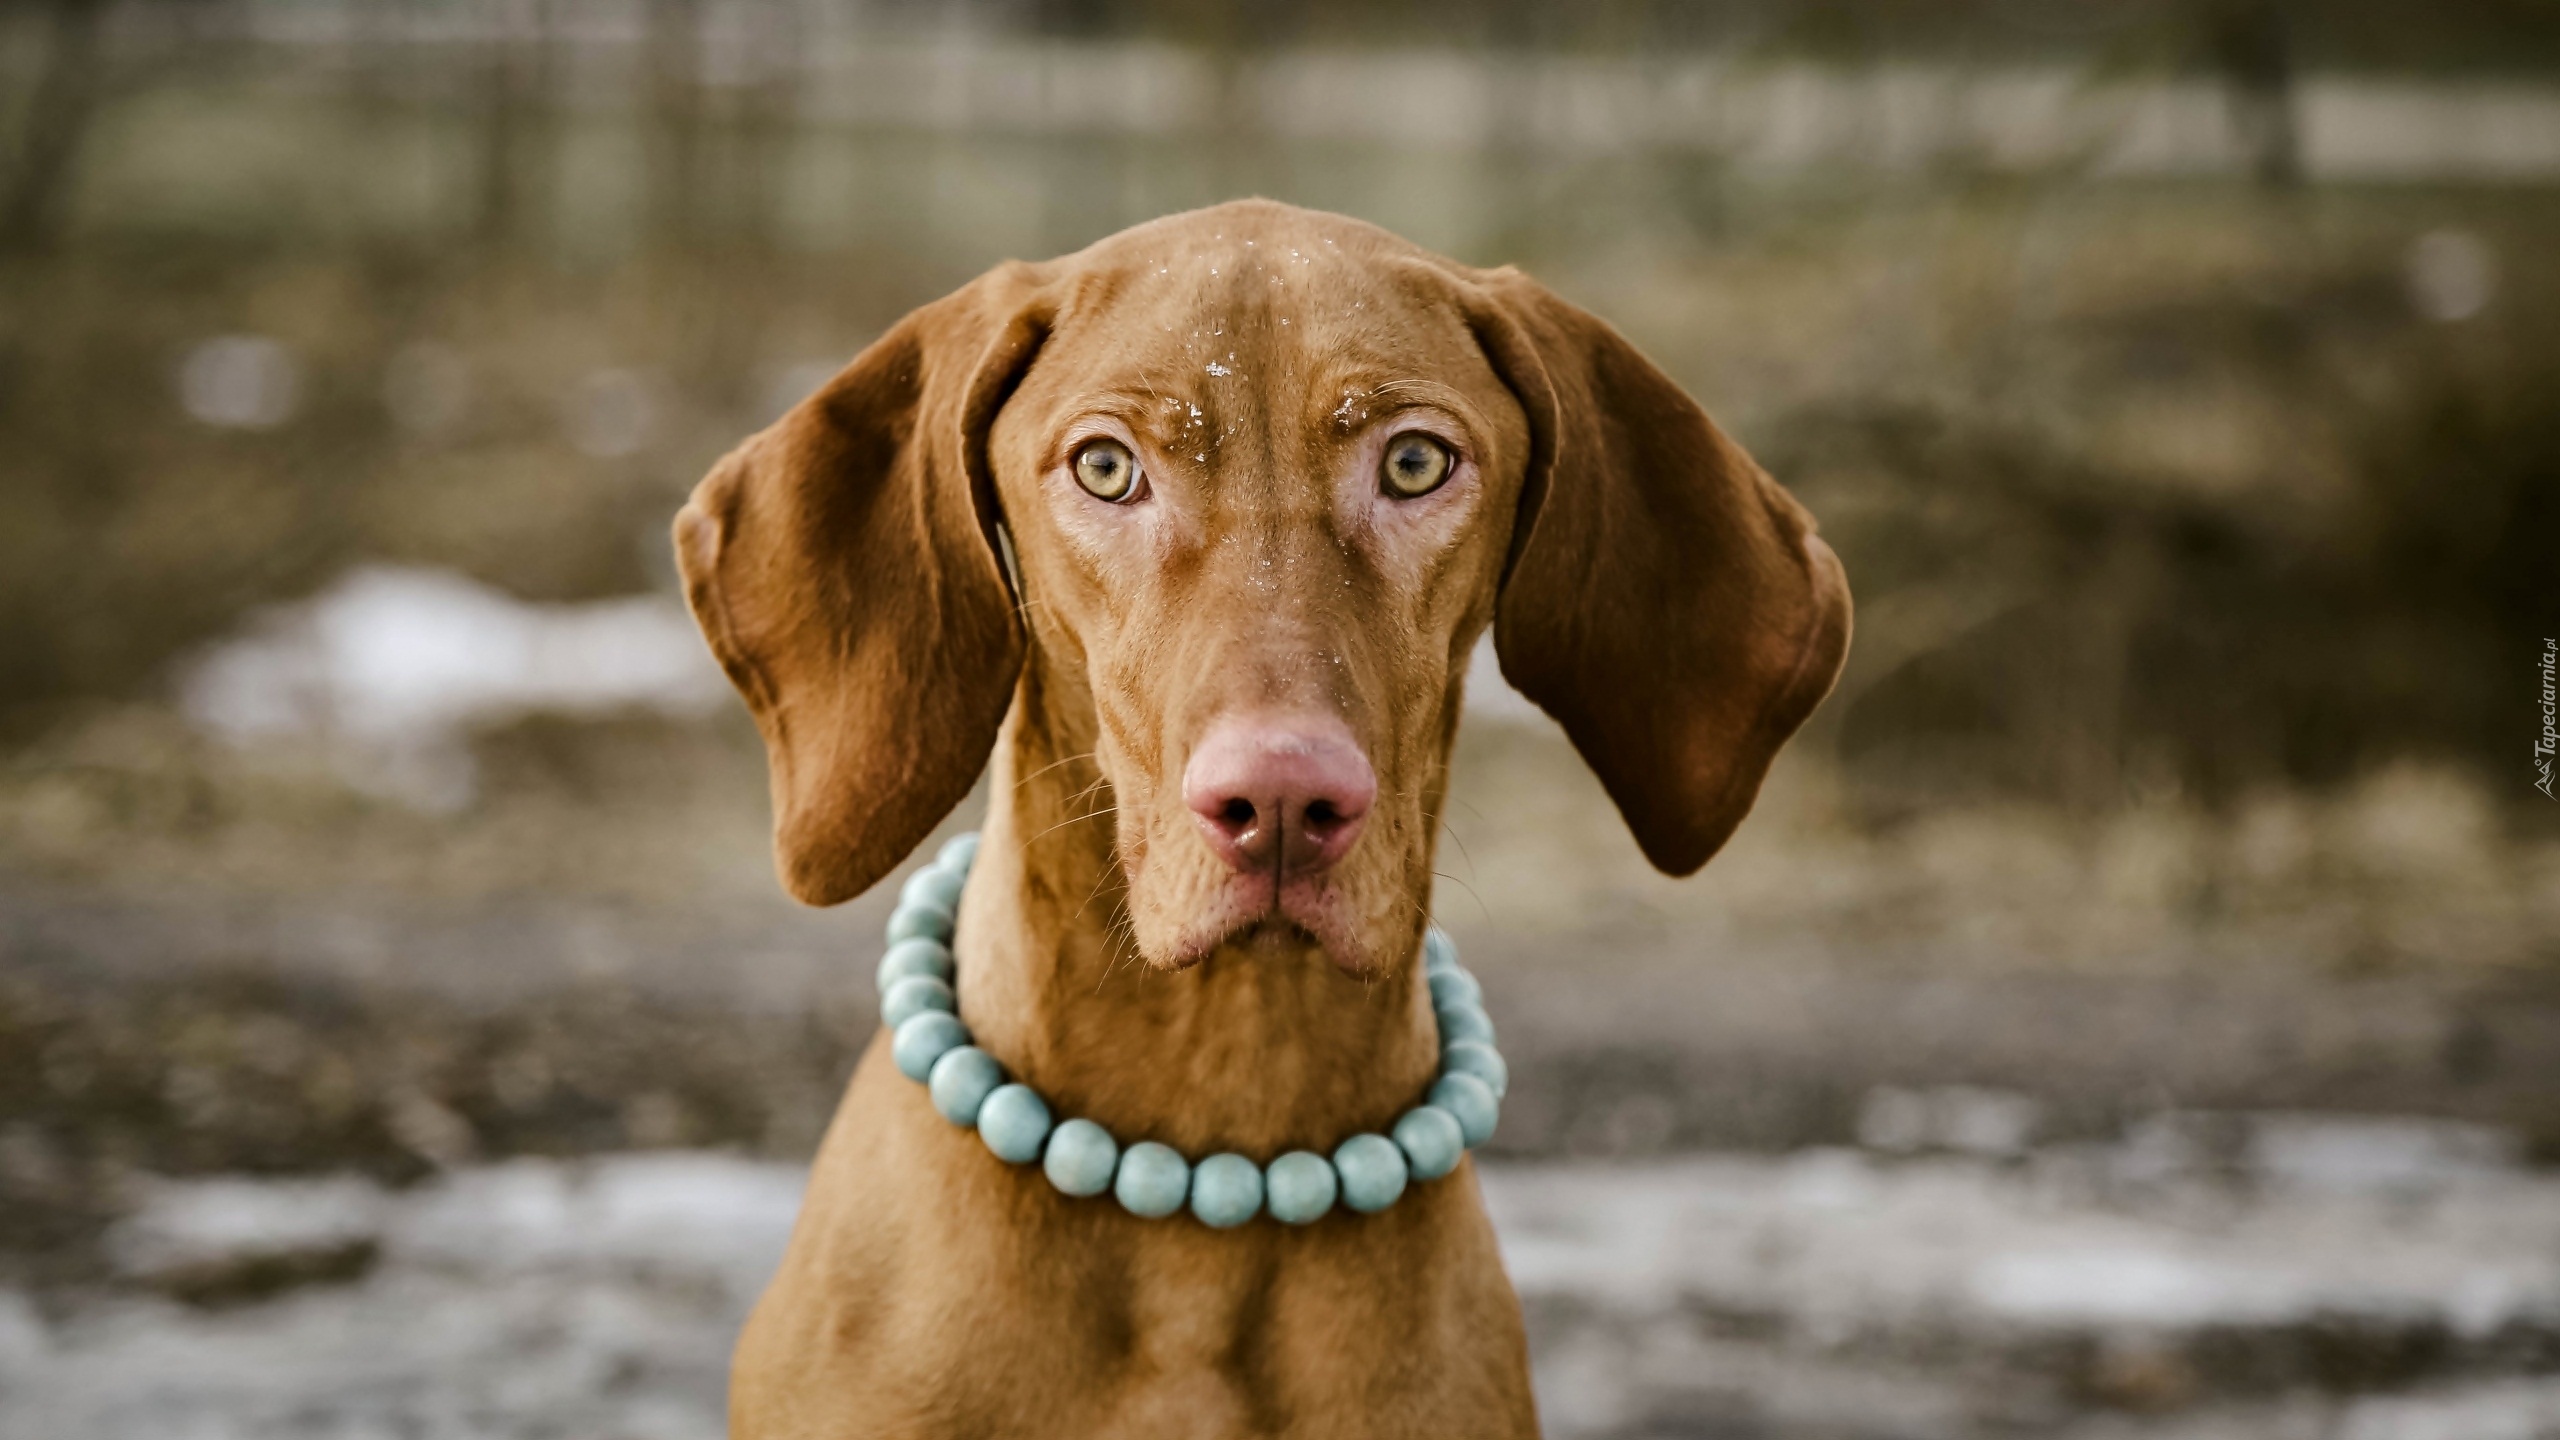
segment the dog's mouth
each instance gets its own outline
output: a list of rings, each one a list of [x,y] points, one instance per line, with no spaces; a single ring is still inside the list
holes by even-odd
[[[1224,945],[1250,952],[1274,953],[1300,949],[1308,945],[1320,943],[1312,932],[1296,921],[1280,916],[1267,916],[1247,924],[1226,938]]]
[[[1373,969],[1373,961],[1339,889],[1324,875],[1282,880],[1263,874],[1226,876],[1214,887],[1211,899],[1173,939],[1161,963],[1176,971],[1197,965],[1222,949],[1241,949],[1261,956],[1301,951],[1311,945],[1321,948],[1337,967],[1356,975]]]

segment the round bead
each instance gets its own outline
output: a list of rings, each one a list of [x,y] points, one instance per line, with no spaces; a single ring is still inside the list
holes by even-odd
[[[1482,1005],[1482,988],[1472,975],[1461,969],[1451,969],[1429,974],[1428,984],[1434,1008],[1443,1008],[1457,1004]]]
[[[1030,1087],[1018,1083],[1002,1085],[986,1096],[975,1121],[988,1150],[1010,1163],[1020,1164],[1038,1159],[1053,1124],[1047,1105]]]
[[[1426,928],[1424,947],[1426,974],[1436,974],[1459,969],[1457,949],[1453,939],[1436,924]]]
[[[1298,1151],[1281,1156],[1269,1165],[1266,1178],[1266,1204],[1273,1217],[1291,1225],[1309,1224],[1331,1211],[1339,1192],[1339,1181],[1331,1162],[1314,1152]]]
[[[898,980],[911,976],[928,976],[949,982],[956,971],[950,949],[940,941],[930,938],[913,938],[891,944],[880,962],[875,978],[884,995]]]
[[[937,853],[935,863],[938,867],[964,875],[969,871],[979,848],[980,838],[978,832],[965,832],[947,840]]]
[[[1406,1158],[1413,1178],[1425,1181],[1439,1179],[1454,1170],[1466,1149],[1462,1127],[1454,1115],[1435,1105],[1425,1105],[1406,1112],[1393,1127],[1393,1139]]]
[[[1224,1153],[1205,1158],[1192,1172],[1189,1199],[1194,1214],[1213,1229],[1227,1229],[1243,1224],[1260,1211],[1265,1196],[1262,1168],[1240,1154]]]
[[[1117,1200],[1128,1212],[1148,1219],[1171,1215],[1185,1204],[1190,1184],[1189,1166],[1175,1150],[1156,1142],[1143,1141],[1129,1147],[1123,1154],[1112,1186]]]
[[[1429,1105],[1446,1111],[1458,1121],[1467,1148],[1472,1149],[1482,1145],[1494,1134],[1498,1121],[1498,1102],[1490,1088],[1475,1075],[1462,1074],[1444,1074],[1430,1089],[1426,1100]]]
[[[1436,1010],[1441,1044],[1445,1050],[1448,1045],[1464,1041],[1475,1041],[1490,1045],[1495,1042],[1495,1031],[1489,1016],[1481,1005],[1460,1004],[1440,1007]]]
[[[894,1030],[907,1019],[929,1010],[956,1012],[956,996],[948,984],[936,977],[911,975],[899,979],[885,991],[881,1006],[882,1021]]]
[[[887,928],[887,938],[893,944],[907,939],[924,938],[947,943],[952,934],[954,922],[951,911],[916,903],[903,903],[894,910]]]
[[[1491,1045],[1477,1041],[1461,1041],[1443,1046],[1440,1068],[1444,1074],[1470,1074],[1483,1081],[1499,1101],[1507,1095],[1508,1081],[1507,1061]]]
[[[938,1011],[926,1011],[908,1019],[893,1031],[892,1058],[901,1073],[916,1081],[927,1081],[933,1066],[947,1051],[969,1042],[970,1034],[966,1027],[954,1014]]]
[[[930,866],[913,873],[903,885],[900,894],[901,905],[918,905],[956,914],[958,900],[966,879],[965,873]]]
[[[1361,1134],[1344,1141],[1331,1158],[1340,1180],[1342,1202],[1355,1211],[1371,1214],[1391,1206],[1402,1194],[1408,1181],[1408,1168],[1402,1152],[1386,1137],[1374,1134]]]
[[[948,1121],[963,1128],[977,1124],[986,1098],[1004,1083],[1003,1070],[990,1054],[972,1045],[962,1045],[945,1052],[931,1067],[927,1081],[933,1106]]]
[[[1060,1123],[1050,1136],[1043,1158],[1043,1170],[1054,1187],[1068,1196],[1085,1197],[1096,1195],[1111,1187],[1120,1152],[1118,1146],[1105,1129],[1089,1119],[1075,1118]]]

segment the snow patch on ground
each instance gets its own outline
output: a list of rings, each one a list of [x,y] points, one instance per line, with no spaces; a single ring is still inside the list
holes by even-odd
[[[1854,1432],[1956,1437],[1995,1430],[1983,1380],[2076,1336],[2141,1350],[2341,1320],[2441,1328],[2468,1346],[2532,1325],[2560,1334],[2560,1179],[2502,1163],[2463,1127],[2260,1118],[2244,1155],[2321,1148],[2331,1161],[2274,1173],[2166,1172],[2125,1145],[2040,1151],[2018,1161],[1819,1150],[1784,1156],[1714,1155],[1640,1165],[1487,1165],[1480,1180],[1531,1321],[1542,1408],[1552,1435],[1658,1434],[1736,1425],[1770,1437]],[[800,1167],[705,1153],[655,1151],[581,1162],[522,1160],[458,1171],[404,1192],[356,1179],[163,1181],[113,1237],[129,1285],[49,1311],[0,1292],[0,1437],[604,1434],[688,1438],[720,1435],[726,1350],[787,1240],[806,1174]],[[2037,1434],[2162,1437],[2281,1435],[2353,1440],[2560,1434],[2560,1381],[2452,1368],[2391,1395],[2196,1396],[2149,1417],[2100,1410],[2047,1415]],[[357,1240],[379,1248],[362,1277],[225,1308],[184,1305],[150,1293],[154,1276],[235,1256],[325,1250]],[[2377,1155],[2471,1156],[2373,1185]],[[2362,1132],[2364,1161],[2334,1163]]]
[[[325,745],[345,777],[360,789],[436,810],[456,809],[472,800],[477,782],[467,742],[472,731],[539,712],[594,716],[637,707],[686,716],[706,713],[728,693],[724,681],[681,604],[656,594],[573,604],[528,603],[450,571],[371,565],[358,568],[305,602],[258,611],[235,637],[215,643],[180,668],[180,699],[185,715],[200,728],[238,744],[295,743]]]

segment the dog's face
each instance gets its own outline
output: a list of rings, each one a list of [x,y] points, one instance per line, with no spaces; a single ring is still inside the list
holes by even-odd
[[[1035,360],[993,424],[988,458],[1016,548],[1035,665],[1091,712],[1089,745],[1108,788],[1133,938],[1150,963],[1184,966],[1229,941],[1311,934],[1338,966],[1363,973],[1411,951],[1418,936],[1465,657],[1492,615],[1530,441],[1527,422],[1434,270],[1380,264],[1364,245],[1348,253],[1318,216],[1275,210],[1176,238],[1141,233],[1090,251]]]
[[[1562,723],[1658,867],[1684,874],[1706,861],[1747,811],[1775,752],[1830,688],[1849,639],[1847,585],[1804,513],[1623,337],[1514,272],[1468,270],[1358,222],[1261,201],[1159,220],[1047,265],[1008,265],[906,318],[813,397],[716,467],[675,525],[689,602],[768,742],[785,885],[814,904],[858,894],[900,861],[969,789],[1010,710],[1066,762],[1097,768],[1137,948],[1150,963],[1178,968],[1228,943],[1312,936],[1337,965],[1362,974],[1409,960],[1418,945],[1465,657],[1490,622],[1506,677]],[[1019,591],[998,558],[1009,532]]]

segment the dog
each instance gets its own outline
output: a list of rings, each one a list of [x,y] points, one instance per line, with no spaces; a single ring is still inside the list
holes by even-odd
[[[1058,1109],[1196,1157],[1229,1150],[1259,1161],[1387,1128],[1433,1081],[1436,1023],[1419,956],[1467,659],[1489,625],[1504,676],[1563,726],[1658,869],[1694,873],[1743,820],[1777,751],[1831,689],[1850,641],[1847,580],[1807,514],[1628,340],[1515,270],[1462,267],[1362,222],[1257,199],[1151,221],[1050,263],[1007,263],[898,322],[815,394],[715,466],[673,527],[688,602],[768,747],[778,870],[794,897],[821,906],[856,896],[895,869],[988,772],[990,813],[956,913],[957,1003],[974,1042]],[[1533,1436],[1525,1330],[1469,1163],[1379,1211],[1215,1230],[1184,1214],[1148,1220],[998,1159],[895,1070],[886,1038],[871,1044],[822,1143],[790,1249],[737,1344],[730,1404],[735,1437]]]

